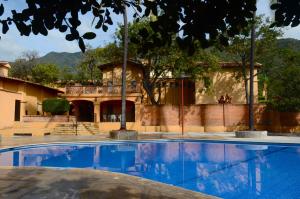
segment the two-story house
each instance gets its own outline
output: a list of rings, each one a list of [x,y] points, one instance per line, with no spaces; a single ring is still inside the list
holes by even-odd
[[[86,86],[79,85],[67,86],[64,97],[71,102],[72,109],[69,114],[77,116],[79,122],[94,122],[98,124],[101,130],[106,131],[119,128],[119,122],[121,118],[121,83],[122,63],[116,63],[112,62],[98,66],[102,72],[102,82],[101,86],[90,85]],[[221,70],[211,74],[212,84],[209,91],[205,91],[203,83],[200,80],[196,81],[185,79],[182,94],[181,79],[169,77],[158,80],[154,92],[154,96],[157,100],[159,105],[165,105],[180,106],[183,93],[184,105],[218,104],[219,99],[223,96],[230,96],[232,104],[246,104],[245,87],[243,79],[237,78],[238,74],[241,70],[241,66],[239,63],[227,62],[220,62]],[[126,75],[126,115],[129,129],[138,129],[141,125],[141,110],[143,106],[151,104],[149,97],[143,87],[143,64],[129,60],[127,68]],[[255,94],[255,102],[257,102],[258,88],[256,75],[254,88]],[[256,63],[255,74],[260,65]]]

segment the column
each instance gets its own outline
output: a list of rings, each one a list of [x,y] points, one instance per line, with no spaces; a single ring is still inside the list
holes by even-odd
[[[141,106],[140,97],[137,98],[140,99],[135,102],[135,126],[137,131],[140,131],[141,129],[141,113],[140,115],[141,111]]]
[[[95,118],[94,122],[97,123],[101,122],[100,121],[100,102],[94,102],[94,112]]]

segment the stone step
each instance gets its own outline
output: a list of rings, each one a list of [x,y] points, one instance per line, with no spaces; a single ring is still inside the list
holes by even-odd
[[[82,122],[78,122],[77,124],[77,128],[75,127],[75,123],[73,122],[70,122],[66,123],[58,123],[52,131],[53,136],[54,135],[75,135],[76,133],[76,129],[78,135],[83,134],[87,134],[89,135],[94,134],[98,134],[100,133],[99,129],[95,124],[90,122],[88,123]]]
[[[97,128],[77,128],[78,131],[83,130],[83,131],[87,130],[92,131],[99,131],[99,129]],[[52,130],[58,130],[65,131],[72,130],[76,130],[76,128],[55,128]]]

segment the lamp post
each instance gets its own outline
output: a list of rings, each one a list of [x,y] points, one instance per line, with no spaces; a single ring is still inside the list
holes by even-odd
[[[181,84],[181,128],[182,126],[181,131],[183,137],[184,134],[184,79],[189,78],[190,76],[184,73],[182,73],[180,74]]]

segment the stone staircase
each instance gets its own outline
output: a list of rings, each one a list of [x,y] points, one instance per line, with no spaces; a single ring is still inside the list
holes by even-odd
[[[72,122],[69,122],[65,123],[58,123],[53,130],[52,129],[51,135],[76,135],[76,123]],[[94,123],[88,122],[78,122],[77,125],[77,135],[93,135],[100,134],[99,129]]]

